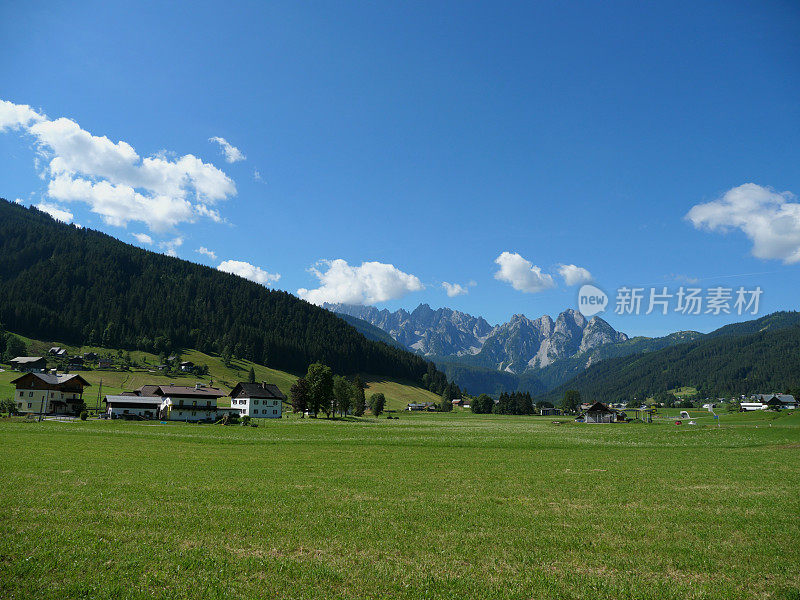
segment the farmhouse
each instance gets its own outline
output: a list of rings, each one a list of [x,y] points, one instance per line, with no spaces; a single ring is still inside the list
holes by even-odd
[[[561,415],[561,410],[557,408],[549,407],[542,407],[541,410],[541,415],[544,416],[554,416]]]
[[[470,405],[468,400],[461,398],[456,398],[451,401],[453,407],[470,408]]]
[[[109,418],[126,418],[137,417],[147,419],[156,418],[159,413],[159,409],[162,401],[161,397],[156,396],[114,395],[110,395],[105,397],[103,401],[106,405],[106,413]]]
[[[191,371],[195,364],[191,361],[185,361],[180,363],[180,370],[186,372]]]
[[[82,394],[84,388],[91,385],[79,375],[55,375],[30,372],[12,381],[16,388],[15,401],[17,405],[17,409],[20,413],[77,415],[83,404]]]
[[[185,386],[163,385],[158,387],[156,393],[162,398],[159,409],[159,415],[161,419],[168,420],[193,421],[204,421],[213,420],[216,416],[218,398],[227,395],[219,389],[196,383],[195,387]]]
[[[601,402],[596,402],[587,409],[583,415],[586,423],[612,423],[617,422],[618,412]]]
[[[46,359],[43,357],[17,357],[9,361],[10,364],[20,371],[29,372],[41,372],[46,370]]]
[[[797,408],[797,403],[793,395],[785,394],[758,394],[751,399],[755,402],[761,402],[762,408],[791,409]],[[742,403],[743,408],[745,403]]]
[[[282,403],[286,398],[276,385],[264,382],[260,384],[239,382],[230,393],[231,399],[231,408],[238,409],[241,415],[257,418],[282,418]]]

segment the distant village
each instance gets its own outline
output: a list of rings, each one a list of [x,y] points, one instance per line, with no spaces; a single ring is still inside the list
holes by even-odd
[[[103,397],[104,410],[99,416],[112,419],[143,420],[156,419],[166,421],[204,422],[225,421],[242,418],[281,418],[286,397],[276,385],[265,382],[240,382],[230,391],[200,383],[191,386],[168,384],[143,385],[137,389]],[[23,374],[10,382],[16,387],[14,402],[17,413],[30,415],[79,417],[86,409],[84,390],[92,385],[78,373],[60,374],[53,370],[48,370],[46,356],[21,356],[8,361],[12,366]],[[90,352],[77,357],[70,357],[68,362],[70,370],[84,370],[90,362],[100,369],[112,368],[112,362]],[[190,372],[195,368],[191,362],[185,361],[179,364],[180,371]],[[64,357],[66,351],[58,346],[50,349],[51,356]],[[231,407],[218,407],[218,398],[231,397]]]
[[[287,398],[276,385],[265,382],[241,381],[229,391],[200,382],[192,386],[169,384],[150,384],[116,395],[105,395],[102,399],[103,409],[98,416],[111,419],[178,421],[191,422],[226,422],[240,419],[274,419],[283,417],[283,405]],[[79,417],[86,409],[84,390],[92,385],[78,373],[58,373],[56,369],[48,369],[46,356],[17,356],[8,363],[22,374],[10,382],[16,387],[13,407],[17,413],[29,415]],[[544,416],[570,416],[580,423],[616,423],[634,420],[648,422],[663,404],[584,402],[568,410],[545,404],[533,406],[534,411],[526,414],[538,414]],[[744,411],[796,409],[798,401],[790,394],[771,393],[705,402],[701,407],[711,412],[720,407]],[[91,366],[100,369],[111,369],[114,365],[112,360],[90,352],[77,356],[68,356],[66,349],[54,347],[47,353],[70,371],[83,371]],[[453,410],[472,408],[473,412],[490,413],[502,401],[483,394],[477,399],[465,397],[446,400]],[[153,366],[155,370],[166,371],[172,369],[187,373],[203,374],[203,368],[171,356],[162,364]],[[406,405],[407,412],[441,412],[442,404],[433,402],[413,402]],[[231,407],[218,406],[218,400],[228,395],[231,399]],[[474,405],[482,399],[491,405],[478,411]]]

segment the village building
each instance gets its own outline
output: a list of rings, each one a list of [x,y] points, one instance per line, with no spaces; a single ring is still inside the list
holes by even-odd
[[[15,401],[19,413],[77,415],[83,405],[83,400],[82,396],[84,388],[91,385],[79,375],[55,375],[30,372],[10,382],[16,386]]]
[[[57,346],[56,347],[52,347],[48,352],[48,354],[59,357],[63,357],[67,355],[67,350]]]
[[[231,401],[231,408],[238,409],[241,416],[249,416],[255,418],[282,418],[282,403],[287,399],[276,385],[264,382],[260,384],[239,382],[230,393]]]
[[[180,367],[181,371],[187,372],[192,370],[194,367],[194,363],[190,361],[185,361],[180,363]]]
[[[618,412],[602,402],[596,402],[588,407],[582,415],[585,423],[615,423],[618,419]]]
[[[107,395],[103,401],[106,406],[106,413],[109,418],[131,418],[135,417],[145,419],[153,419],[158,417],[162,399],[161,397],[157,396],[115,395]]]
[[[162,398],[159,410],[159,415],[162,420],[194,421],[210,421],[215,419],[217,411],[217,399],[227,395],[219,389],[197,383],[194,387],[186,386],[162,385],[158,387],[157,394]]]
[[[793,395],[785,394],[758,394],[753,396],[746,401],[741,401],[740,406],[743,411],[750,411],[771,409],[793,409],[797,408],[797,402]]]
[[[46,359],[43,357],[29,357],[31,356],[24,357],[20,356],[10,360],[9,363],[17,370],[25,372],[42,372],[46,370]]]
[[[470,408],[470,405],[468,400],[461,398],[457,398],[452,400],[452,407]]]
[[[561,410],[557,408],[549,407],[542,407],[541,410],[541,415],[544,416],[556,416],[561,415]]]

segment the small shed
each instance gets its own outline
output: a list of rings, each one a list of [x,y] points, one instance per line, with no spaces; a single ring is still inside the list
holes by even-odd
[[[587,409],[583,415],[586,423],[613,423],[617,422],[618,411],[601,402],[596,402]]]

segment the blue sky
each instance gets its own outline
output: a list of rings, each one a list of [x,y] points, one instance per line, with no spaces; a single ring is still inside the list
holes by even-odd
[[[568,285],[558,270],[569,264],[573,283],[589,278],[613,297],[619,286],[762,286],[760,313],[796,308],[800,287],[800,41],[800,6],[796,2],[658,3],[623,2],[501,3],[195,2],[165,7],[155,3],[124,7],[110,3],[9,2],[0,5],[0,29],[4,50],[0,65],[0,157],[0,196],[43,207],[82,226],[100,229],[133,244],[215,267],[221,266],[315,301],[346,299],[384,307],[449,306],[501,323],[515,313],[552,315],[576,305],[577,285]],[[657,335],[680,329],[709,330],[742,317],[734,315],[617,315],[610,309],[602,317],[631,334]],[[224,139],[242,154],[230,162],[214,138]]]

